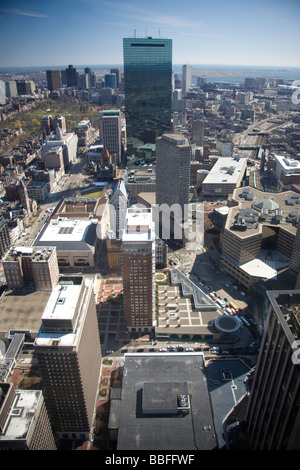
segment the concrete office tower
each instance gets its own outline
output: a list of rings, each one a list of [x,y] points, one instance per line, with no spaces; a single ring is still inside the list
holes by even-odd
[[[6,97],[8,98],[13,97],[17,97],[18,94],[16,81],[7,81],[5,82],[6,92]]]
[[[155,229],[152,217],[152,209],[133,207],[127,210],[126,218],[122,241],[122,251],[121,256],[123,281],[124,303],[128,332],[151,332],[155,320]]]
[[[116,271],[120,271],[121,267],[121,250],[122,240],[128,204],[128,191],[124,182],[121,178],[114,188],[109,200],[110,216],[110,227],[106,241],[107,262],[109,269]]]
[[[182,68],[182,92],[185,93],[189,91],[191,87],[192,83],[192,66],[190,65],[183,65]]]
[[[47,88],[51,91],[61,88],[62,85],[61,80],[61,71],[59,70],[46,70]]]
[[[36,87],[34,82],[31,80],[17,80],[16,85],[17,83],[17,87],[18,95],[30,95],[34,93]]]
[[[160,39],[148,37],[144,38],[123,38],[124,70],[125,112],[127,131],[127,155],[132,156],[136,155],[137,147],[145,143],[155,143],[155,138],[162,134],[171,130],[172,102],[172,39]]]
[[[6,86],[4,81],[0,80],[0,104],[3,105],[6,103]]]
[[[84,72],[87,76],[87,80],[88,88],[90,88],[95,87],[96,83],[96,77],[92,70],[93,69],[87,68],[84,69]]]
[[[53,290],[42,316],[42,323],[34,344],[35,349],[44,385],[46,406],[55,432],[59,440],[70,439],[88,439],[92,428],[99,389],[99,385],[101,361],[101,351],[95,304],[94,278],[76,277],[61,277],[59,283]]]
[[[0,383],[0,450],[56,450],[56,446],[45,404],[42,391],[36,390],[16,390],[12,384],[6,383]]]
[[[299,346],[294,341],[299,342],[300,334],[300,291],[285,290],[268,292],[269,302],[269,310],[252,385],[245,420],[250,440],[251,450],[300,450],[300,416],[299,405],[300,383],[300,361]]]
[[[122,123],[121,112],[118,110],[108,110],[100,112],[100,137],[103,144],[103,148],[108,150],[111,157],[111,163],[118,165],[121,163],[122,155]]]
[[[182,225],[187,221],[187,208],[189,201],[190,170],[191,152],[191,147],[188,141],[184,136],[177,134],[166,134],[156,139],[156,205],[159,206],[165,205],[169,208],[176,205],[180,211],[174,214],[170,213],[171,219],[165,222],[170,222],[170,237],[183,241]],[[164,226],[159,234],[159,238],[165,239],[169,237],[164,234]]]
[[[126,215],[128,204],[128,191],[123,179],[119,179],[110,197],[109,202],[111,210],[110,219],[110,229],[113,233],[113,238],[122,239],[125,223]]]
[[[199,146],[203,147],[204,141],[204,120],[202,119],[196,118],[195,120],[193,117],[192,122],[192,141],[198,146]]]

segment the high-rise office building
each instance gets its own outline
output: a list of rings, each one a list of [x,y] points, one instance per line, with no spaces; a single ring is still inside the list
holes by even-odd
[[[73,67],[73,65],[69,65],[67,69],[66,70],[66,85],[69,87],[77,87],[77,73],[76,68]]]
[[[182,92],[185,93],[189,91],[191,87],[192,81],[192,66],[187,64],[182,66]]]
[[[118,90],[120,87],[122,77],[121,74],[121,70],[118,68],[112,68],[114,69],[110,69],[110,73],[112,74],[116,74],[116,86]]]
[[[61,72],[60,70],[56,70],[52,69],[54,70],[46,70],[47,86],[50,91],[56,90],[62,86],[61,81]]]
[[[127,152],[128,156],[136,155],[137,147],[145,143],[155,143],[155,138],[162,134],[171,130],[171,116],[172,112],[171,108],[172,94],[172,40],[157,38],[148,37],[144,38],[123,38],[124,70],[125,112],[127,131]]]
[[[101,351],[99,333],[95,306],[94,279],[80,276],[60,278],[58,285],[54,287],[42,316],[42,324],[35,341],[34,345],[44,385],[46,406],[55,432],[59,439],[87,439],[92,428],[99,389],[99,385],[101,361]]]
[[[124,230],[122,240],[122,250],[121,257],[123,281],[124,305],[126,317],[127,327],[130,332],[151,332],[155,319],[155,231],[151,208],[144,208],[132,207],[127,210]]]
[[[105,74],[104,78],[105,82],[105,87],[108,87],[113,89],[116,90],[117,86],[117,82],[116,75],[115,73],[111,73],[109,74]]]
[[[192,120],[192,141],[197,145],[202,147],[204,143],[204,119],[194,118]]]
[[[5,82],[6,92],[6,97],[8,98],[13,97],[17,97],[18,94],[16,81],[14,80],[10,80]]]
[[[187,221],[187,209],[189,201],[190,172],[191,148],[187,138],[179,134],[165,134],[156,139],[156,204],[161,209],[165,204],[167,209],[174,208],[175,212],[170,212],[170,219],[164,222],[170,224],[170,237],[183,241],[182,225]],[[164,233],[164,226],[159,234],[160,238],[164,239],[168,238],[168,233]]]
[[[112,159],[112,163],[119,165],[121,161],[122,155],[122,121],[121,112],[118,110],[108,110],[100,112],[100,137],[104,148],[107,149],[110,154]]]
[[[90,68],[86,67],[84,70],[84,72],[87,76],[87,80],[88,88],[90,88],[95,87],[96,83],[96,76]]]
[[[31,80],[17,80],[16,85],[17,83],[17,87],[18,95],[29,95],[34,93],[36,87],[34,82]]]
[[[6,85],[4,81],[0,80],[0,104],[3,105],[6,103]]]
[[[252,450],[300,450],[300,349],[298,345],[300,336],[300,290],[290,291],[268,291],[269,302],[269,310],[257,364],[251,388],[245,420],[250,440]]]

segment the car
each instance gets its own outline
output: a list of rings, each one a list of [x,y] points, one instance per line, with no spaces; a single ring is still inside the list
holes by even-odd
[[[162,352],[167,352],[167,349],[165,348],[160,348],[159,351]]]
[[[194,351],[194,349],[190,347],[188,348],[186,348],[185,351],[189,352]]]
[[[178,348],[177,346],[177,351],[184,351],[184,348],[179,346]]]
[[[115,352],[114,350],[108,350],[107,349],[106,354],[111,354]]]
[[[156,348],[150,348],[149,351],[152,352],[156,351]]]
[[[128,349],[125,348],[120,351],[123,353],[124,353],[128,352]]]
[[[139,348],[138,350],[137,348],[137,352],[144,352],[144,349],[143,348]]]
[[[197,347],[193,350],[198,351],[202,351],[202,347]]]

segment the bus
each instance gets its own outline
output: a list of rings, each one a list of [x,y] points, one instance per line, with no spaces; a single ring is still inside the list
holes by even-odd
[[[232,315],[230,316],[236,315],[236,311],[234,309],[230,308],[226,308],[226,312],[227,311],[229,315]]]
[[[237,312],[239,310],[233,302],[229,302],[229,306],[235,310]]]
[[[250,324],[246,318],[242,316],[240,318],[243,322],[245,325],[249,327],[250,325]]]

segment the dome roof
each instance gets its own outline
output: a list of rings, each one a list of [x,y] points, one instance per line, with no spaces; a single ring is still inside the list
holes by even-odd
[[[240,323],[238,319],[234,316],[229,316],[224,314],[216,318],[214,321],[215,326],[220,332],[225,333],[233,333],[239,330],[240,326]]]
[[[274,201],[275,200],[269,199],[261,199],[255,203],[255,207],[259,208],[260,210],[265,209],[272,211],[274,211],[279,208],[279,204]]]

